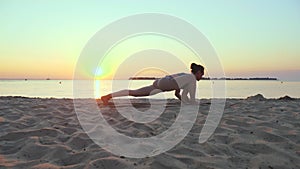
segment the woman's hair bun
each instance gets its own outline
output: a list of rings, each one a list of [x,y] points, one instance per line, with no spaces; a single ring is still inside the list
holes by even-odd
[[[197,65],[198,64],[192,63],[190,67],[190,69],[194,69]]]
[[[195,74],[196,73],[199,71],[201,71],[203,74],[204,70],[204,67],[201,65],[195,64],[197,63],[192,63],[190,67],[191,68],[191,72]]]

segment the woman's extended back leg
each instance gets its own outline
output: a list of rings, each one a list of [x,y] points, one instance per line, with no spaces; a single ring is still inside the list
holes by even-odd
[[[162,92],[161,90],[156,88],[152,85],[144,87],[134,90],[123,90],[106,95],[101,97],[101,99],[105,105],[107,105],[109,100],[113,97],[130,96],[139,97],[144,96],[148,96],[156,94]]]
[[[156,88],[152,85],[144,87],[134,90],[129,90],[129,95],[132,96],[136,97],[147,96],[153,95],[158,93],[162,92],[162,91]]]

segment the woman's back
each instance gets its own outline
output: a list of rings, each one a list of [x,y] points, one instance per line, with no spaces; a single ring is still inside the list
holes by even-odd
[[[178,74],[167,75],[172,78],[176,81],[179,88],[182,89],[186,87],[190,84],[194,84],[196,83],[196,79],[195,78],[192,74],[186,73],[176,73]]]

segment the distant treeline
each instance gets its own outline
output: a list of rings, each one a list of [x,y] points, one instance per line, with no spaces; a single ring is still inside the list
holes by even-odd
[[[154,80],[159,78],[151,77],[130,77],[129,80]]]
[[[278,80],[277,78],[263,77],[247,78],[225,78],[227,77],[217,78],[204,77],[200,80]],[[129,80],[154,80],[159,78],[153,77],[130,77]]]
[[[278,80],[277,78],[263,77],[248,78],[225,78],[227,77],[219,78],[214,78],[204,77],[200,80]]]

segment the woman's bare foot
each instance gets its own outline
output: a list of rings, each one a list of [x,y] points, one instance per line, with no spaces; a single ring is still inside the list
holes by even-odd
[[[111,99],[111,95],[110,94],[108,95],[102,96],[101,99],[105,106],[106,105],[107,105],[109,100]]]

